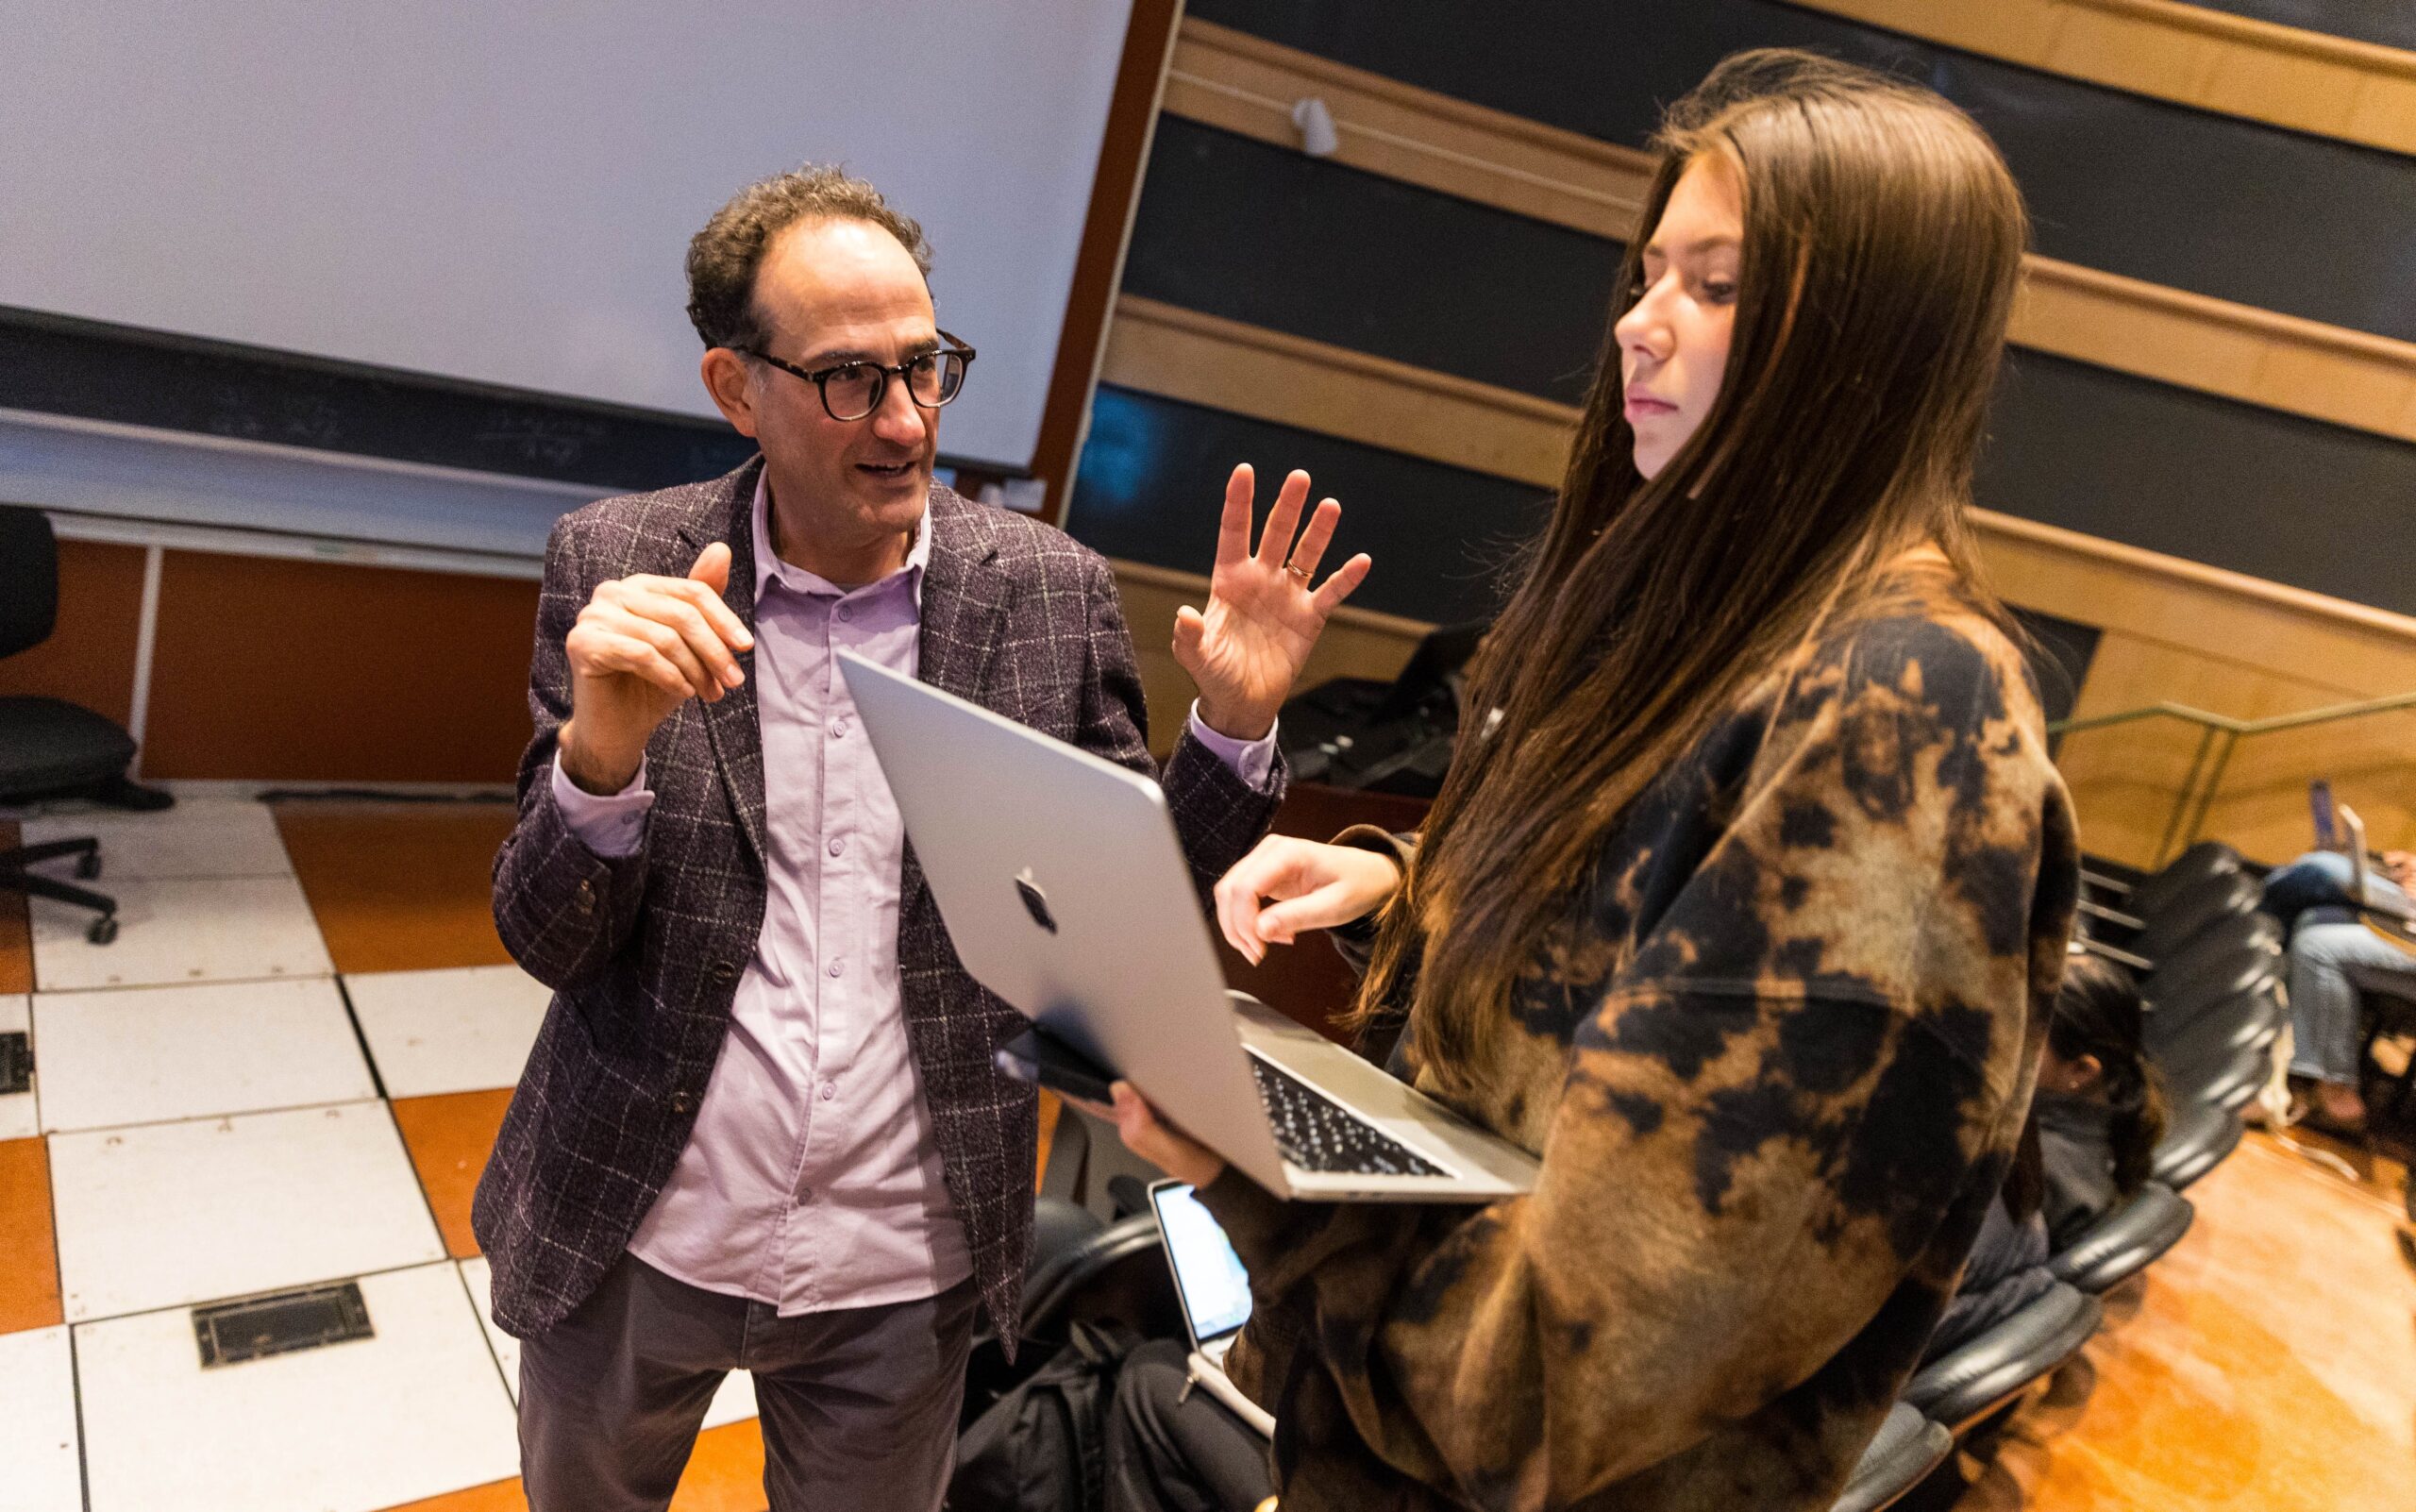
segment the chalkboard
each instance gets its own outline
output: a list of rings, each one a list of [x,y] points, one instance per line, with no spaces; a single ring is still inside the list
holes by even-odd
[[[721,422],[455,380],[431,376],[0,307],[0,407],[627,490],[650,489],[718,476],[753,455],[754,445]]]

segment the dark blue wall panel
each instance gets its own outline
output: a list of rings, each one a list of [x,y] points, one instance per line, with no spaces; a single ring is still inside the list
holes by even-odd
[[[1587,388],[1621,252],[1619,244],[1170,116],[1159,126],[1135,222],[1122,287],[1131,293],[1420,366],[1575,403]]]
[[[2000,143],[2032,206],[2041,252],[2070,261],[2337,325],[2416,341],[2416,159],[2174,106],[1940,47],[1766,0],[1534,0],[1511,6],[1489,0],[1194,0],[1189,13],[1398,79],[1624,144],[1644,145],[1663,105],[1684,93],[1727,53],[1756,45],[1805,45],[1920,78],[1969,109]]]
[[[1335,496],[1345,508],[1342,526],[1325,559],[1329,567],[1364,549],[1374,558],[1374,570],[1351,602],[1368,608],[1441,622],[1490,616],[1503,566],[1516,544],[1541,529],[1550,505],[1545,490],[1221,412],[1102,385],[1098,394],[1066,524],[1076,538],[1111,556],[1204,575],[1212,565],[1224,480],[1237,462],[1250,462],[1261,479],[1261,517],[1279,479],[1293,467],[1309,469],[1318,496]]]

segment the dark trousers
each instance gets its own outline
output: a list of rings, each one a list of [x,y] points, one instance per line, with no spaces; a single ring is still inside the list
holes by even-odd
[[[1157,1340],[1141,1346],[1126,1357],[1118,1375],[1106,1441],[1109,1512],[1253,1512],[1273,1491],[1267,1441],[1203,1389],[1188,1388],[1187,1350],[1180,1340]]]
[[[673,1495],[710,1403],[730,1369],[752,1371],[765,1452],[764,1488],[772,1512],[926,1512],[938,1507],[950,1465],[978,1297],[969,1280],[931,1300],[781,1318],[767,1304],[695,1288],[624,1254],[594,1294],[558,1326],[522,1343],[519,1422],[525,1488],[532,1512],[661,1512]]]

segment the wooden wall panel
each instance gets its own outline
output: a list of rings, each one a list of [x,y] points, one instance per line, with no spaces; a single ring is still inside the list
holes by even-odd
[[[44,644],[0,663],[0,695],[46,696],[80,704],[124,726],[129,722],[145,550],[138,546],[76,541],[59,542],[59,608],[57,629]]]
[[[2259,719],[2416,691],[2416,620],[2031,523],[1994,516],[1983,526],[1984,560],[1997,589],[2014,601],[2100,626],[2104,632],[2074,715],[2084,718],[2169,701],[2236,718]],[[2367,820],[2373,844],[2416,845],[2416,716],[2395,714],[2242,740],[2225,768],[2203,829],[2261,862],[2287,860],[2310,840],[2305,784],[2326,776]],[[2200,745],[2200,731],[2174,720],[2157,719],[2069,735],[2059,756],[2091,850],[2136,865],[2153,865]]]
[[[2215,112],[2231,114],[2394,152],[2416,153],[2416,53],[2229,14],[2180,0],[1990,0],[1986,4],[1939,4],[1935,0],[1789,0],[1794,4],[2050,72]]]
[[[510,782],[529,731],[525,695],[538,586],[534,581],[180,551],[168,552],[162,574],[144,773],[147,777],[322,782],[440,781]]]

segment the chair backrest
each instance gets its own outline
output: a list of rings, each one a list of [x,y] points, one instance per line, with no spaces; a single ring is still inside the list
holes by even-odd
[[[42,510],[0,504],[0,658],[18,653],[46,641],[55,627],[57,604],[57,547],[50,523]]]

